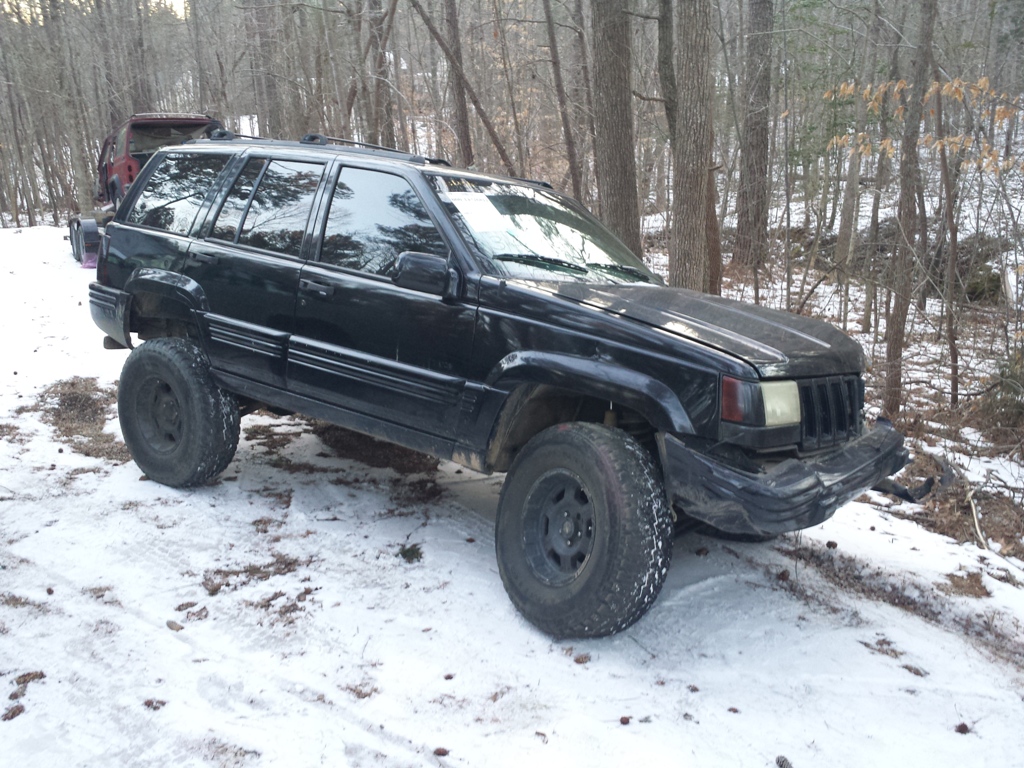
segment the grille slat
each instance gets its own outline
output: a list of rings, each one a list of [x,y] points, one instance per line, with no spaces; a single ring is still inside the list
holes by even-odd
[[[859,434],[862,426],[862,390],[857,376],[837,376],[802,380],[798,382],[802,409],[801,438],[800,450],[806,452],[817,451],[838,445]]]

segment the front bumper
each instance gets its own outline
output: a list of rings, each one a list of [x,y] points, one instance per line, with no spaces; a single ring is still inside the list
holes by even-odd
[[[786,459],[765,472],[755,473],[739,470],[691,449],[669,434],[659,438],[667,492],[671,502],[686,514],[727,533],[760,535],[784,533],[817,525],[830,517],[838,507],[903,467],[909,458],[901,436],[888,421],[880,420],[860,437],[831,452],[802,459]]]

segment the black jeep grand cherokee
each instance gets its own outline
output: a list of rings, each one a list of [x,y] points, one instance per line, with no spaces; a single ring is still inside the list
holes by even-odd
[[[461,171],[412,155],[377,149],[330,146],[316,134],[297,142],[241,140],[223,132],[215,139],[163,150],[148,163],[105,233],[90,309],[108,347],[134,347],[119,381],[119,418],[127,445],[142,471],[158,482],[179,487],[201,484],[225,469],[236,451],[240,413],[256,404],[307,414],[486,472],[507,471],[496,523],[497,563],[509,597],[528,620],[554,636],[603,636],[624,629],[640,618],[655,600],[668,570],[675,522],[692,519],[731,535],[765,536],[816,525],[859,492],[899,469],[907,460],[901,437],[887,422],[863,423],[863,356],[859,345],[826,323],[666,286],[577,203],[540,184]]]

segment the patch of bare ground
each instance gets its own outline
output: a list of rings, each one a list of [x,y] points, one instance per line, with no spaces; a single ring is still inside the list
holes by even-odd
[[[299,614],[305,611],[305,603],[316,590],[312,587],[306,586],[291,599],[285,591],[277,591],[262,600],[247,602],[246,604],[272,614],[271,619],[273,623],[281,623],[287,625],[293,624],[297,619]]]
[[[934,491],[920,502],[920,511],[906,512],[895,510],[890,511],[894,516],[910,520],[933,532],[947,536],[961,543],[972,542],[988,548],[990,542],[995,543],[1001,556],[1024,559],[1024,510],[1011,498],[999,492],[973,489],[965,480],[959,479],[945,486],[937,483]],[[977,528],[981,531],[985,541],[980,543]]]
[[[4,422],[0,424],[0,438],[16,444],[21,444],[26,443],[27,439],[16,424]]]
[[[76,452],[91,458],[103,459],[115,463],[127,463],[131,458],[126,446],[113,435],[104,431],[116,403],[116,389],[112,386],[100,387],[96,378],[73,377],[53,384],[42,391],[33,406],[24,406],[18,412],[35,411],[40,413],[43,421],[52,427],[60,440]]]
[[[32,608],[44,613],[48,612],[49,608],[44,604],[10,593],[5,592],[0,594],[0,605],[13,608]]]
[[[265,448],[270,452],[276,452],[286,447],[299,437],[301,433],[294,424],[289,422],[283,425],[273,424],[259,424],[247,426],[243,429],[244,436],[247,441],[257,444]]]
[[[311,423],[311,430],[336,456],[360,462],[376,468],[391,468],[401,474],[410,474],[431,473],[437,470],[439,460],[424,454],[324,422],[315,421]]]
[[[990,597],[991,593],[983,584],[981,571],[972,571],[965,574],[950,573],[946,575],[947,583],[938,583],[935,586],[946,595],[957,595],[978,598]]]
[[[273,577],[293,573],[301,567],[308,567],[313,561],[312,557],[301,559],[273,552],[273,559],[268,563],[248,565],[237,568],[213,569],[205,572],[202,583],[204,587],[211,596],[219,593],[223,588],[228,587],[235,589],[255,581],[265,581]]]
[[[811,567],[828,582],[845,592],[901,609],[940,627],[955,629],[986,651],[1024,671],[1024,629],[1016,618],[1002,616],[993,611],[959,610],[949,599],[952,594],[961,595],[965,592],[947,592],[921,581],[911,581],[907,574],[893,574],[856,558],[838,553],[834,550],[803,543],[787,542],[775,549],[798,563]],[[808,591],[793,580],[779,581],[780,586],[804,598]],[[972,577],[966,576],[963,580],[969,584]]]

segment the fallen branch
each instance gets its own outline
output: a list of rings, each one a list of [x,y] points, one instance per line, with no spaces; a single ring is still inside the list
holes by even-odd
[[[982,548],[988,552],[989,548],[981,530],[979,516],[976,504],[973,499],[975,488],[972,486],[968,492],[966,500],[970,505],[972,510],[974,525],[977,536]]]

